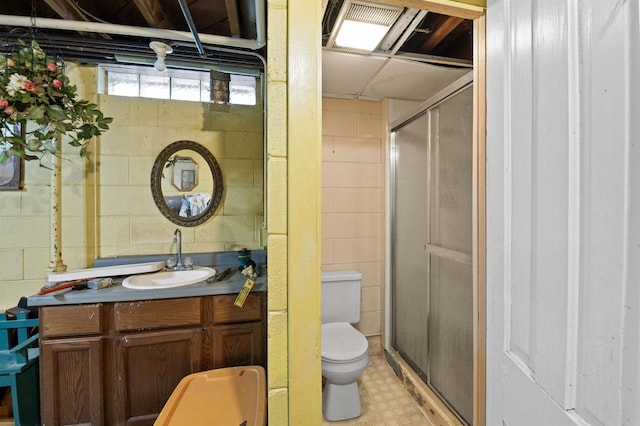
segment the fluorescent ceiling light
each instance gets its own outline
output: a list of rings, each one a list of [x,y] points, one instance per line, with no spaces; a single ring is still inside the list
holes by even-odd
[[[389,30],[389,26],[350,20],[344,20],[337,35],[335,43],[338,47],[361,50],[370,52],[374,50]]]
[[[338,50],[349,51],[371,52],[376,49],[402,12],[403,8],[378,4],[374,4],[353,0],[344,0],[330,36],[327,42],[327,47]]]

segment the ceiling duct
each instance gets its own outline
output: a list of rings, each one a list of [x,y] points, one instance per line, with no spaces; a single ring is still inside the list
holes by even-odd
[[[362,49],[340,46],[337,40],[338,36],[346,21],[369,24],[386,27],[386,31],[382,35],[381,39],[396,21],[402,12],[403,8],[377,4],[373,4],[357,1],[345,0],[339,13],[326,46],[331,49],[352,52],[362,52]]]

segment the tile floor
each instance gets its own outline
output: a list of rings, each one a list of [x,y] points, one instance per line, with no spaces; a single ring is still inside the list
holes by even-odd
[[[329,422],[323,419],[322,426],[328,426],[334,425],[339,426],[419,426],[431,426],[432,424],[425,416],[419,408],[417,403],[403,386],[385,359],[383,354],[370,356],[370,362],[362,377],[359,381],[359,388],[362,414],[359,418],[338,422]]]

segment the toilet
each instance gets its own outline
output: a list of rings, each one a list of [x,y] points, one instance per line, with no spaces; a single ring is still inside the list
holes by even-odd
[[[360,399],[358,391],[357,380],[364,371],[369,362],[368,344],[367,339],[351,325],[357,323],[360,318],[360,294],[362,275],[356,271],[322,272],[322,292],[321,313],[322,317],[321,336],[321,350],[322,374],[326,380],[322,396],[322,405],[324,418],[329,421],[340,421],[357,417],[361,415]]]

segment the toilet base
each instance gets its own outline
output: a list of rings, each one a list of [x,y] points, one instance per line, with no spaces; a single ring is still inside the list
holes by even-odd
[[[322,398],[322,408],[325,419],[329,421],[340,421],[355,418],[361,416],[361,409],[357,381],[348,384],[340,385],[327,382],[323,391]]]

